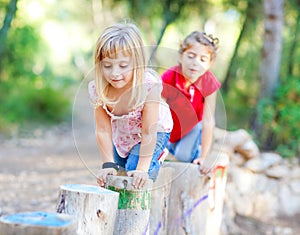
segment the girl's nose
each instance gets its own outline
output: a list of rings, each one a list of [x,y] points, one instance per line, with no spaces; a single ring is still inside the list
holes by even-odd
[[[116,67],[115,64],[112,68],[111,75],[114,76],[118,76],[120,73],[120,71],[117,65]]]

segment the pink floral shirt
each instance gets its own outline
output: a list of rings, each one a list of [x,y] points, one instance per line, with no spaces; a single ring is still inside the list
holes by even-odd
[[[142,112],[145,104],[139,106],[139,107],[125,115],[118,116],[113,114],[108,110],[106,105],[101,102],[98,97],[95,86],[95,80],[90,81],[88,86],[91,104],[95,107],[102,106],[111,119],[112,133],[112,140],[115,147],[119,155],[124,158],[126,158],[132,147],[141,142],[142,116]],[[158,127],[158,132],[171,132],[173,127],[173,122],[170,110],[168,105],[162,99],[159,106]],[[162,85],[161,81],[157,81],[150,73],[146,73],[145,79],[148,93],[152,90],[150,89],[159,82],[162,91]]]

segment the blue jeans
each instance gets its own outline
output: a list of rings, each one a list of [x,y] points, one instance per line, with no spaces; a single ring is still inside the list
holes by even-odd
[[[158,159],[160,155],[166,146],[170,137],[170,133],[160,132],[158,132],[157,135],[156,145],[152,158],[148,172],[149,178],[155,181],[158,175],[159,169],[160,169],[160,165],[158,161]],[[140,143],[136,145],[130,150],[130,151],[127,157],[125,158],[120,157],[116,150],[115,145],[114,148],[114,161],[119,165],[125,168],[126,171],[136,170],[136,169],[138,162],[140,153],[140,149],[141,143]]]
[[[168,142],[167,147],[169,151],[175,158],[181,162],[191,162],[195,159],[200,155],[201,151],[202,126],[202,122],[199,122],[188,134],[183,137],[178,142],[172,143]]]

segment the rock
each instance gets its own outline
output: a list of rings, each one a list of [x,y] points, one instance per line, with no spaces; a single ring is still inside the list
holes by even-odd
[[[256,159],[252,159],[245,163],[247,164],[243,165],[248,169],[255,173],[260,173],[264,171],[267,167],[264,163],[263,159],[259,158],[254,158]]]
[[[266,166],[268,167],[278,164],[282,162],[282,158],[279,154],[271,152],[265,152],[267,153],[263,153],[259,156],[265,161]]]
[[[231,163],[238,166],[243,166],[245,164],[246,160],[240,153],[235,153],[231,159]]]
[[[272,167],[266,170],[265,172],[267,176],[274,178],[283,178],[288,176],[289,172],[289,168],[287,166],[283,165],[277,165],[279,166]]]
[[[279,214],[282,215],[292,216],[297,214],[300,213],[300,199],[299,194],[295,194],[291,189],[291,185],[281,184],[279,195],[279,203],[280,201],[279,208]]]
[[[290,174],[290,178],[293,179],[300,179],[300,167],[295,167],[291,169]]]
[[[229,173],[231,181],[236,187],[237,191],[241,194],[243,195],[246,194],[251,194],[256,186],[256,182],[255,175],[254,173],[244,168],[240,168],[232,166]]]
[[[278,212],[278,202],[277,195],[274,194],[266,191],[264,193],[256,195],[255,197],[253,209],[253,214],[250,216],[252,216],[259,219],[260,218],[268,219],[276,217],[276,216]]]
[[[273,153],[262,153],[260,156],[260,158],[255,158],[250,160],[246,162],[245,167],[250,170],[257,173],[260,173],[266,170],[270,167],[281,162],[282,160],[281,156],[277,154]]]
[[[235,148],[236,152],[237,152],[243,155],[246,159],[250,159],[259,157],[260,151],[259,153],[259,149],[255,142],[251,139],[249,139],[243,144]]]
[[[300,197],[300,180],[295,180],[291,182],[290,183],[290,184],[292,192],[294,192],[294,193],[299,195],[299,199]]]

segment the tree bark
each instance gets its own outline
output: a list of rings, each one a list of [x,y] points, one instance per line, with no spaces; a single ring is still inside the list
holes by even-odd
[[[89,185],[75,184],[71,184],[67,185],[60,186],[60,193],[58,202],[57,207],[57,213],[63,213],[68,214],[74,216],[77,220],[77,231],[78,235],[88,235],[109,234],[113,234],[113,230],[115,221],[118,203],[119,194],[115,192],[96,186]]]
[[[118,208],[117,212],[115,225],[113,234],[118,235],[120,234],[125,235],[138,235],[142,234],[146,235],[149,234],[150,228],[150,217],[151,197],[151,193],[153,182],[152,180],[148,180],[145,186],[141,189],[137,189],[133,187],[132,183],[133,177],[121,176],[112,176],[108,175],[107,178],[106,188],[119,193],[119,199]]]
[[[297,46],[297,44],[300,38],[300,15],[299,10],[298,12],[296,22],[295,31],[293,39],[292,44],[289,55],[288,66],[288,76],[292,76],[293,74],[293,69],[295,64],[295,54]],[[297,4],[297,8],[299,9],[300,8]],[[300,3],[298,4],[300,5]]]
[[[3,24],[2,28],[0,30],[0,75],[2,71],[2,64],[5,45],[5,43],[9,29],[11,25],[11,23],[16,13],[17,9],[17,0],[11,0],[9,4],[7,5],[7,9]],[[1,82],[1,78],[0,80]]]
[[[162,166],[160,170],[156,181],[154,182],[152,192],[151,198],[150,221],[150,234],[158,235],[159,234],[167,234],[168,223],[168,212],[170,196],[172,177],[173,173],[173,169],[169,167]]]
[[[260,69],[260,79],[261,83],[260,92],[260,98],[271,98],[273,95],[276,88],[278,87],[279,83],[280,68],[282,47],[282,38],[283,16],[284,0],[264,0],[264,17],[265,15],[264,24],[264,41],[262,51],[262,57]]]
[[[249,9],[250,8],[246,8],[248,9],[246,14],[245,19],[241,28],[241,31],[238,38],[235,46],[234,51],[229,64],[225,78],[223,82],[222,87],[225,93],[227,93],[229,89],[229,83],[232,79],[234,77],[233,72],[233,67],[235,63],[238,54],[238,50],[241,44],[242,39],[244,36],[249,19],[248,15]]]
[[[168,213],[168,230],[167,234],[177,235],[186,234],[191,234],[204,235],[206,232],[206,225],[207,219],[208,203],[209,177],[200,175],[199,166],[194,164],[175,162],[166,162],[165,167],[173,168],[174,172],[172,179]]]
[[[271,99],[274,95],[276,89],[279,85],[282,45],[282,32],[284,17],[283,19],[284,0],[264,0],[264,39],[262,51],[262,55],[259,75],[260,79],[260,86],[259,103],[264,99]],[[264,128],[264,124],[259,122],[258,108],[255,113],[254,118],[251,125],[259,140],[262,148],[270,150],[273,146],[272,142],[274,133],[270,130]]]

